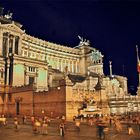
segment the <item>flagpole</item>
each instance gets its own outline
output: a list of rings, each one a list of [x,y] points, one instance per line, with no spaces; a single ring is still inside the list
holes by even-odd
[[[140,63],[138,50],[138,45],[136,45],[136,49],[137,59],[137,67],[139,79],[138,84],[138,89],[137,94],[140,93],[140,70],[139,72],[140,67]]]

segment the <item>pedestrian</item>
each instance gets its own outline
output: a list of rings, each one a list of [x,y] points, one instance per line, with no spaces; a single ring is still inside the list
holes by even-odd
[[[89,118],[89,125],[92,126],[93,126],[93,118]]]
[[[14,120],[15,130],[18,131],[19,127],[19,123],[17,117],[15,117]]]
[[[105,138],[104,127],[105,127],[102,121],[103,120],[98,120],[97,125],[98,132],[97,130],[99,138],[101,140]]]
[[[114,123],[115,123],[116,128],[117,132],[121,132],[122,130],[122,126],[119,120],[116,119]]]
[[[80,132],[80,120],[78,120],[80,119],[76,120],[75,125],[78,132]]]
[[[64,136],[65,133],[64,128],[64,123],[62,122],[59,126],[60,136]]]
[[[37,119],[36,118],[33,128],[33,130],[35,134],[41,133],[41,122]]]
[[[33,116],[31,116],[31,121],[33,127],[35,122],[35,117]]]
[[[27,120],[27,116],[25,115],[23,115],[22,120],[23,120],[23,124],[26,124]]]
[[[134,132],[132,127],[129,123],[128,126],[128,133],[129,135],[134,134]]]
[[[48,133],[48,126],[47,122],[44,121],[42,125],[43,129],[43,134],[47,135]]]

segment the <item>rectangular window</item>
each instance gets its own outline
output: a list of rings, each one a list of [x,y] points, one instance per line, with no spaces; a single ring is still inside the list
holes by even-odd
[[[34,77],[29,77],[29,85],[33,85],[34,83]]]
[[[13,38],[11,37],[9,41],[9,53],[11,54],[12,53],[13,45]]]
[[[19,55],[18,54],[18,51],[19,47],[18,49],[19,45],[19,37],[17,35],[15,38],[15,54]]]
[[[7,55],[7,51],[8,39],[8,33],[6,32],[7,33],[3,33],[3,56],[5,57]]]
[[[35,67],[29,67],[29,72],[35,72]]]

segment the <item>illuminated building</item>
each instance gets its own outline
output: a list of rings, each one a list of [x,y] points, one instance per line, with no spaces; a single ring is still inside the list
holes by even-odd
[[[89,105],[91,100],[95,100],[94,101],[96,105],[95,109],[100,109],[100,112],[104,114],[110,114],[112,109],[108,101],[109,101],[110,97],[115,96],[124,97],[127,93],[127,78],[122,76],[113,76],[112,74],[111,63],[110,66],[110,75],[106,76],[103,71],[103,56],[99,50],[91,46],[89,41],[79,36],[80,42],[77,47],[70,47],[57,44],[47,41],[39,39],[35,37],[29,35],[22,29],[22,25],[18,23],[13,21],[11,17],[1,15],[0,20],[0,82],[1,86],[0,111],[1,113],[16,114],[18,115],[23,114],[31,115],[34,114],[41,114],[41,112],[45,112],[48,115],[52,115],[56,116],[65,115],[67,119],[69,119],[78,114],[78,111],[83,109],[83,101],[86,101]]]

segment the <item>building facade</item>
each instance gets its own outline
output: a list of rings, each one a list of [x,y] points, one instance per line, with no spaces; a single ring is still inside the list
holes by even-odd
[[[39,39],[35,37],[29,35],[22,29],[22,25],[2,15],[0,18],[0,83],[1,87],[0,94],[0,113],[23,114],[41,114],[41,110],[45,110],[46,114],[51,115],[57,116],[64,115],[69,119],[78,114],[79,112],[84,110],[83,106],[86,101],[87,106],[94,106],[92,110],[93,112],[98,110],[104,114],[109,114],[113,112],[111,104],[109,104],[109,100],[111,96],[120,97],[124,97],[128,94],[127,87],[127,78],[122,76],[112,75],[111,63],[110,66],[110,75],[108,76],[105,75],[103,69],[103,56],[101,52],[97,49],[91,46],[90,41],[82,38],[83,37],[78,36],[80,40],[79,44],[75,47],[70,47],[57,44],[47,41]]]

